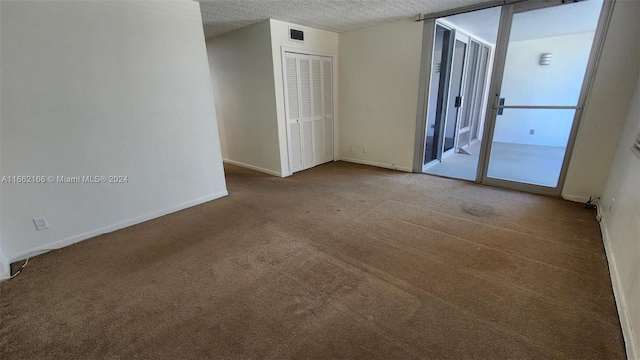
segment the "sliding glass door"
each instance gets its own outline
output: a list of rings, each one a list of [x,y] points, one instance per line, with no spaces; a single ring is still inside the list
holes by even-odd
[[[558,195],[570,153],[569,152],[586,95],[583,85],[590,61],[595,34],[603,2],[599,0],[594,0],[565,4],[559,0],[543,2],[526,2],[504,7],[502,15],[496,57],[497,65],[491,93],[493,109],[489,130],[490,140],[486,145],[488,157],[485,163],[482,181],[488,184],[534,192]]]
[[[484,118],[484,109],[486,102],[486,88],[491,50],[490,46],[463,32],[461,28],[446,21],[452,19],[441,19],[435,26],[433,37],[432,64],[429,88],[428,109],[426,118],[424,155],[422,165],[422,171],[432,174],[475,181],[477,171],[480,144],[478,137]],[[494,25],[497,32],[497,17]]]

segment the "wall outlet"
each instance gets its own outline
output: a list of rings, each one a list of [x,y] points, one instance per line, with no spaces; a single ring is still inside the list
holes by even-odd
[[[49,225],[45,217],[37,217],[39,218],[34,218],[33,220],[38,231],[40,231],[49,228]]]
[[[362,152],[365,153],[367,153],[367,147],[365,146],[362,147]]]
[[[535,129],[530,129],[530,135],[534,135],[535,133]]]
[[[354,146],[352,146],[354,145],[350,146],[350,150],[348,151],[353,152],[354,150]]]

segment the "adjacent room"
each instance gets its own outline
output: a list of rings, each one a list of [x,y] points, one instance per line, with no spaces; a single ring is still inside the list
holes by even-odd
[[[297,1],[191,0],[149,1],[2,1],[0,8],[0,359],[223,359],[638,359],[640,346],[640,226],[640,21],[640,2],[620,0],[549,1],[483,0],[352,1],[348,0]]]

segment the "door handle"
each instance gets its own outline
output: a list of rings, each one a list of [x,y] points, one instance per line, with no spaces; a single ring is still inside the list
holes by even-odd
[[[498,115],[503,115],[504,108],[501,107],[504,106],[505,100],[505,98],[500,98],[499,101]]]

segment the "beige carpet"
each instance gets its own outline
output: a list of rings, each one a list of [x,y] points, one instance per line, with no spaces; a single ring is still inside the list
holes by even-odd
[[[595,212],[563,200],[479,186],[470,183],[338,162],[322,166],[282,179],[232,166],[225,166],[230,196],[33,258],[20,276],[0,285],[0,359],[250,359],[418,359],[555,359],[623,359],[624,347]]]

